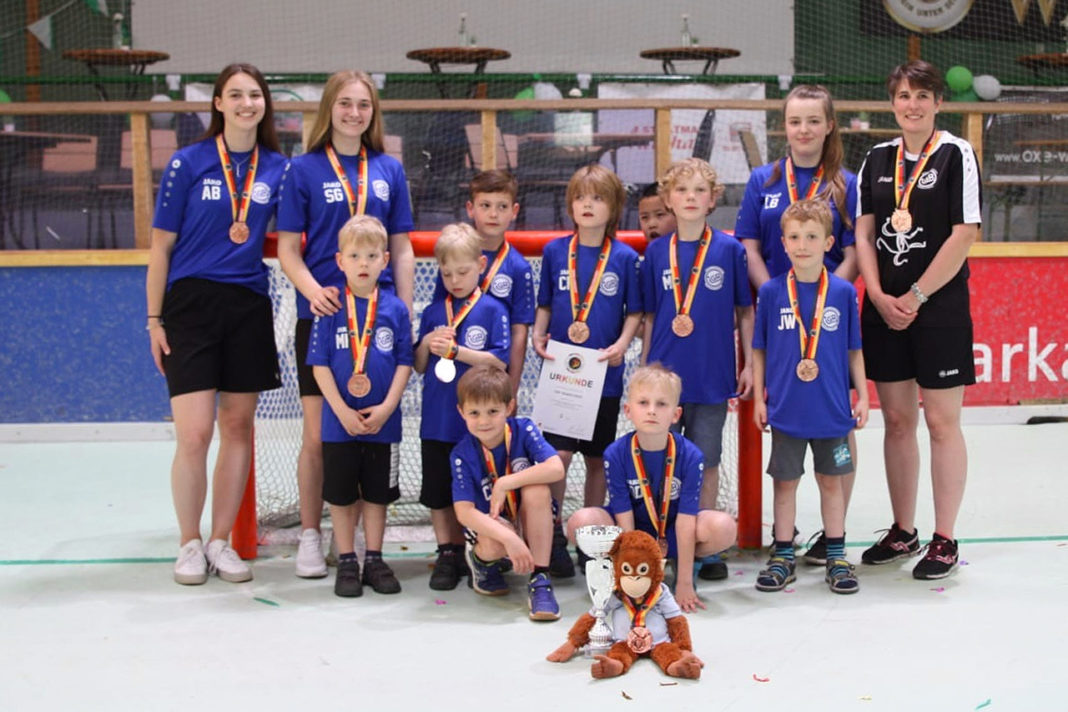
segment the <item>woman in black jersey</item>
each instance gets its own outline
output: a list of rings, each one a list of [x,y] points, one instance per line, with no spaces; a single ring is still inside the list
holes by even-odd
[[[912,575],[920,580],[947,577],[958,563],[958,549],[953,530],[965,487],[968,455],[960,425],[964,387],[975,382],[966,254],[978,235],[981,207],[979,170],[972,147],[964,140],[936,128],[935,120],[943,100],[944,84],[938,69],[919,59],[893,69],[886,85],[902,136],[871,148],[858,175],[858,216],[855,230],[858,261],[867,289],[862,312],[863,349],[868,377],[875,381],[885,421],[884,457],[894,521],[888,532],[861,556],[865,564],[885,564],[920,552],[915,520],[919,467],[918,424],[920,399],[930,436],[935,517],[934,534]]]

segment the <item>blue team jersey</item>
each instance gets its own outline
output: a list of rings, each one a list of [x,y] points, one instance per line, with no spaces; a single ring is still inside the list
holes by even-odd
[[[648,514],[638,476],[633,463],[630,447],[633,433],[628,433],[610,444],[604,452],[604,462],[609,498],[609,510],[614,515],[630,511],[634,514],[635,529],[648,533],[655,538],[659,535]],[[667,533],[669,547],[668,558],[678,557],[675,533],[675,521],[678,514],[697,515],[700,510],[699,502],[704,470],[703,456],[697,446],[678,433],[671,432],[670,436],[675,440],[677,462],[671,489]],[[642,451],[642,459],[652,492],[658,517],[662,498],[666,449],[659,451]]]
[[[819,372],[817,379],[807,383],[796,377],[796,368],[801,358],[797,326],[790,304],[786,274],[772,279],[759,288],[753,348],[766,351],[765,380],[769,424],[788,435],[803,439],[846,436],[856,424],[851,413],[850,392],[849,351],[861,350],[857,294],[853,285],[831,274],[816,356]],[[807,330],[813,317],[817,295],[817,283],[798,282],[799,308]]]
[[[346,404],[355,409],[359,409],[379,404],[387,397],[397,366],[412,366],[414,356],[411,325],[406,306],[400,299],[390,292],[380,289],[371,344],[365,362],[365,371],[371,382],[371,391],[362,398],[353,397],[348,390],[348,382],[353,372],[353,360],[348,331],[348,308],[342,292],[342,308],[332,316],[316,316],[310,337],[307,364],[313,366],[329,366]],[[400,442],[402,435],[400,406],[394,411],[377,434],[353,436],[347,433],[328,403],[324,403],[322,410],[322,442],[360,441],[384,443]],[[360,331],[367,312],[367,299],[354,297],[357,315],[356,328]]]
[[[278,204],[280,183],[286,163],[285,157],[264,147],[259,146],[259,163],[251,195],[247,221],[250,237],[244,244],[236,244],[229,239],[229,230],[234,220],[231,198],[213,136],[180,149],[172,157],[164,172],[157,198],[153,227],[177,234],[167,276],[168,289],[178,279],[193,277],[243,286],[264,295],[268,294],[267,269],[263,262],[264,237]],[[240,183],[245,177],[251,152],[230,152]]]
[[[505,307],[509,315],[510,324],[533,324],[535,312],[532,269],[529,263],[513,246],[509,251],[494,278],[485,293],[498,299]],[[435,279],[435,291],[433,297],[434,301],[445,298],[446,292],[439,272]],[[487,270],[480,273],[480,284],[496,255],[496,251],[482,251],[487,260]]]
[[[751,173],[736,220],[735,235],[736,239],[754,239],[760,242],[762,257],[771,277],[788,272],[791,266],[781,242],[782,232],[780,222],[783,213],[790,203],[785,174],[785,158],[777,162],[758,167]],[[833,221],[832,233],[835,239],[834,244],[824,257],[825,266],[832,271],[840,265],[844,258],[844,248],[855,244],[854,232],[843,225],[838,208],[828,195]],[[851,216],[856,213],[856,175],[842,168],[845,185],[846,212]],[[794,167],[799,196],[805,196],[817,168]],[[780,170],[780,176],[777,182],[769,186],[765,185],[777,164]],[[824,191],[828,185],[825,181],[819,190]]]
[[[484,460],[482,444],[474,435],[469,433],[452,449],[451,458],[453,472],[452,489],[453,501],[471,501],[480,512],[488,514],[493,483]],[[531,419],[511,417],[506,420],[506,426],[511,432],[511,446],[507,456],[512,472],[516,473],[557,455],[557,451],[545,441],[541,433]],[[507,476],[505,446],[503,442],[491,451],[498,476]]]
[[[606,348],[619,339],[625,316],[643,311],[638,272],[638,253],[623,242],[614,239],[606,268],[586,323],[590,329],[590,337],[581,346],[594,349]],[[538,307],[549,307],[551,314],[548,333],[553,340],[567,344],[573,343],[567,336],[568,327],[573,321],[570,300],[568,273],[568,253],[571,235],[550,241],[544,248],[538,295]],[[577,261],[580,300],[584,297],[593,277],[601,247],[579,245]],[[624,364],[608,368],[602,397],[621,397]]]
[[[423,380],[422,403],[420,434],[421,438],[455,443],[460,441],[466,432],[466,426],[457,409],[456,385],[459,379],[471,366],[456,359],[456,377],[451,383],[444,383],[435,376],[434,369],[440,357],[430,354]],[[510,346],[510,326],[504,306],[497,300],[483,295],[457,328],[456,342],[460,347],[489,352],[507,366]],[[418,343],[433,330],[448,323],[445,308],[445,299],[440,299],[431,303],[421,315]],[[463,300],[456,300],[457,308]]]
[[[282,182],[278,212],[277,227],[279,231],[307,233],[303,259],[311,273],[321,285],[344,288],[345,277],[336,264],[335,255],[338,250],[338,233],[350,216],[347,197],[326,155],[324,149],[292,158]],[[409,232],[414,228],[406,179],[402,165],[391,156],[367,149],[369,190],[364,214],[379,218],[389,235]],[[358,184],[359,170],[359,157],[338,154],[339,160],[354,190]],[[308,301],[297,291],[297,318],[313,317]],[[394,285],[391,268],[388,264],[378,280],[380,285],[392,290]]]
[[[671,324],[676,314],[670,258],[670,237],[655,240],[647,247],[641,268],[642,289],[645,300],[645,311],[654,315],[648,363],[658,361],[678,374],[682,380],[681,403],[722,403],[737,391],[735,331],[735,306],[749,306],[752,302],[748,279],[746,252],[740,243],[724,233],[714,229],[690,312],[696,327],[688,337],[681,338],[672,333]],[[679,240],[678,245],[679,276],[684,299],[699,243]]]

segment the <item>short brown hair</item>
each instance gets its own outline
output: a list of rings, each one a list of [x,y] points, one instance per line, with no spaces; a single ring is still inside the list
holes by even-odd
[[[341,228],[338,235],[338,245],[339,251],[352,244],[363,243],[372,244],[376,247],[380,248],[383,252],[388,251],[388,237],[385,227],[376,217],[368,215],[354,215]]]
[[[469,258],[477,262],[482,255],[481,239],[473,227],[465,223],[454,223],[443,227],[434,245],[434,255],[439,264],[450,258]]]
[[[697,175],[708,182],[713,197],[717,197],[724,192],[724,186],[718,183],[718,177],[714,168],[705,160],[694,157],[690,157],[677,162],[670,165],[658,182],[659,188],[659,195],[666,204],[668,203],[667,196],[677,183],[684,179]]]
[[[517,199],[518,193],[518,182],[514,176],[506,170],[498,169],[492,169],[479,172],[471,179],[469,190],[472,202],[478,193],[504,193],[509,195],[514,203]]]
[[[471,368],[460,378],[457,384],[457,397],[458,403],[461,407],[467,402],[492,403],[510,404],[513,399],[513,393],[510,379],[507,373],[499,367],[488,365],[479,365]]]
[[[800,222],[815,221],[819,223],[823,229],[825,237],[833,234],[833,218],[829,205],[825,199],[815,198],[814,199],[802,200],[790,204],[782,214],[780,220],[780,228],[785,232],[786,223],[792,220]]]
[[[640,367],[634,371],[629,381],[628,400],[636,387],[657,387],[665,390],[673,396],[676,407],[681,396],[682,385],[681,378],[675,373],[657,361],[645,366]]]
[[[907,82],[911,87],[925,89],[932,92],[939,100],[944,96],[945,84],[941,72],[931,63],[921,60],[915,60],[896,66],[889,74],[886,85],[889,96],[892,99],[903,81]]]
[[[606,235],[614,239],[626,199],[626,192],[619,178],[612,172],[599,164],[590,164],[577,170],[570,179],[566,191],[567,213],[574,221],[573,203],[577,198],[589,192],[605,200],[609,207],[609,214]]]

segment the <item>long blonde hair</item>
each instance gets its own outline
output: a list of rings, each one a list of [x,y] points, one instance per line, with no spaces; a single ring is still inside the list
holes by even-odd
[[[371,99],[373,113],[370,123],[361,136],[362,145],[377,152],[382,153],[384,149],[383,130],[378,93],[374,82],[367,73],[357,70],[343,70],[335,73],[326,82],[312,129],[310,133],[306,151],[310,153],[322,149],[330,140],[332,133],[332,108],[343,88],[353,82],[361,82],[367,89]]]

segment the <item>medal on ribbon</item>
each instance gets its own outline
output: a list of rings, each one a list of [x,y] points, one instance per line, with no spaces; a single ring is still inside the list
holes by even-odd
[[[445,307],[448,326],[456,329],[473,308],[482,295],[481,289],[477,287],[463,304],[458,312],[454,315],[451,295],[447,295],[445,301]],[[459,347],[454,342],[452,347],[447,355],[440,357],[434,368],[435,375],[443,382],[448,383],[455,379],[457,371],[453,360]]]
[[[571,312],[573,317],[573,321],[568,328],[567,333],[569,340],[576,344],[584,344],[590,337],[590,328],[586,322],[590,312],[610,256],[612,244],[611,238],[605,237],[600,250],[596,267],[584,298],[579,302],[579,293],[577,259],[579,243],[578,237],[576,233],[570,241],[568,255],[568,278]]]
[[[822,318],[829,286],[829,279],[826,267],[822,267],[817,290],[817,298],[810,328],[806,331],[801,313],[795,271],[791,267],[787,277],[787,290],[799,338],[801,359],[796,368],[796,375],[802,381],[807,383],[815,380],[819,374],[819,367],[815,359],[822,326]]]
[[[512,474],[510,455],[511,427],[506,423],[504,434],[505,460],[505,475],[498,475],[495,461],[492,452],[483,445],[482,447],[485,464],[491,480],[491,485],[496,483],[499,477]],[[506,495],[506,506],[508,518],[513,521],[517,521],[518,508],[516,490],[509,490]]]
[[[251,193],[255,180],[258,163],[258,143],[253,149],[245,179],[239,192],[233,163],[225,144],[222,134],[216,134],[216,146],[230,198],[231,203],[232,223],[229,229],[229,239],[236,244],[243,244],[249,239],[250,233],[247,223],[247,217],[251,204]]]
[[[370,392],[372,383],[365,372],[366,360],[373,332],[377,308],[378,290],[376,286],[367,302],[367,308],[362,329],[357,333],[357,314],[355,297],[350,289],[346,284],[346,302],[348,310],[347,318],[350,349],[352,353],[353,363],[353,373],[349,380],[347,385],[349,393],[356,398],[362,398]]]
[[[788,191],[789,200],[791,204],[799,201],[799,193],[797,187],[797,182],[792,160],[789,156],[785,159],[785,173]],[[824,171],[822,164],[817,169],[806,192],[804,200],[809,200],[816,196],[823,179]]]
[[[368,175],[368,165],[366,149],[362,144],[358,155],[358,184],[354,193],[353,188],[336,152],[330,143],[327,143],[324,149],[329,162],[346,195],[350,216],[363,215],[366,207]]]
[[[700,276],[709,247],[712,235],[711,229],[706,225],[701,237],[690,274],[685,295],[682,294],[677,252],[678,244],[678,235],[677,231],[671,235],[669,246],[669,255],[672,283],[672,291],[674,299],[676,315],[673,319],[671,325],[673,333],[681,338],[689,336],[693,331],[695,325],[690,313],[700,280]]]
[[[657,586],[654,590],[649,592],[637,605],[626,595],[621,596],[623,604],[631,619],[631,629],[628,634],[627,644],[631,651],[637,654],[644,654],[653,648],[653,634],[644,626],[648,612],[657,604],[662,592],[662,586]]]
[[[936,130],[927,141],[907,179],[905,175],[905,147],[903,138],[897,148],[895,162],[894,185],[896,199],[896,207],[891,216],[890,221],[892,228],[898,233],[905,233],[911,230],[913,225],[912,217],[908,209],[911,194],[934,148],[937,144],[941,133]]]
[[[676,444],[674,436],[669,434],[666,449],[663,480],[661,488],[661,496],[660,509],[658,514],[655,499],[642,457],[637,433],[632,433],[630,446],[633,466],[638,478],[644,504],[650,521],[656,529],[658,542],[662,556],[666,558],[668,547],[667,530],[672,488],[676,464]]]

